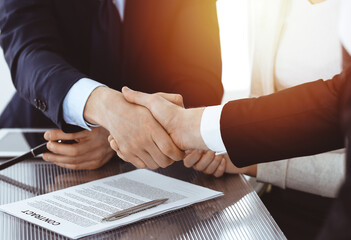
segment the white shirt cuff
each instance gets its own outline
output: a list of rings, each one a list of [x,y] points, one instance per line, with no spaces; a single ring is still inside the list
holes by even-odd
[[[220,124],[220,120],[222,111],[224,105],[218,105],[220,106],[216,106],[206,107],[203,113],[201,121],[201,125],[200,130],[202,138],[208,148],[218,154],[224,154],[227,152],[221,136]]]
[[[84,118],[84,109],[87,101],[92,92],[98,87],[105,85],[90,79],[86,78],[82,78],[73,85],[67,94],[64,100],[63,105],[63,116],[66,123],[69,124],[76,125],[88,130],[91,130],[90,127],[96,127],[99,125],[93,125],[86,122]]]

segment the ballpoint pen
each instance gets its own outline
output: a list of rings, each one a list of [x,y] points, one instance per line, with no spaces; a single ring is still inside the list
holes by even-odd
[[[7,161],[0,165],[0,170],[4,170],[4,169],[9,167],[15,164],[25,160],[31,158],[35,157],[41,154],[47,152],[51,152],[47,149],[46,145],[47,143],[45,142],[33,148],[28,152],[18,157],[13,158]],[[77,142],[73,140],[63,141],[60,140],[57,142],[61,143],[70,144],[75,143]]]
[[[119,211],[108,216],[102,219],[101,222],[108,221],[114,221],[128,216],[135,213],[151,208],[159,205],[167,201],[168,199],[169,198],[165,198],[163,199],[159,199],[151,201],[135,206]]]

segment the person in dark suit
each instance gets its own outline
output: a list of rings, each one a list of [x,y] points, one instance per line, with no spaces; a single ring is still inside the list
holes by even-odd
[[[349,139],[351,135],[351,70],[349,66],[343,73],[326,82],[321,80],[304,84],[263,97],[233,101],[225,104],[221,112],[219,125],[221,138],[232,162],[231,166],[227,166],[227,172],[236,171],[236,167],[244,167],[254,164],[300,156],[310,155],[346,147],[347,151],[347,176],[343,186],[322,231],[319,236],[320,239],[351,239],[351,229],[351,147]],[[172,103],[181,96],[173,95],[147,94],[124,87],[122,91],[125,97],[129,102],[145,106],[152,112],[154,117],[163,125],[179,148],[184,150],[193,149],[209,150],[202,133],[205,126],[208,108],[202,108],[184,109]],[[119,155],[123,157],[123,153],[116,146],[115,140],[111,136],[109,140],[112,148],[117,151]],[[214,132],[213,127],[209,130]]]
[[[56,154],[44,154],[44,159],[52,161],[65,167],[78,168],[89,168],[89,166],[69,164],[96,141],[86,132],[82,135],[90,137],[90,141],[80,141],[77,145],[67,146],[59,145],[56,140],[64,138],[83,139],[77,132],[86,129],[94,129],[96,123],[106,129],[103,136],[110,132],[119,142],[119,147],[125,150],[132,162],[141,167],[146,166],[154,169],[159,164],[164,167],[176,160],[182,159],[183,154],[174,144],[160,125],[154,120],[149,112],[126,102],[119,91],[124,84],[149,93],[161,91],[183,94],[186,106],[194,106],[219,104],[222,97],[220,48],[215,0],[174,0],[170,1],[156,0],[145,1],[127,0],[51,0],[33,0],[27,1],[0,0],[0,41],[17,91],[0,118],[0,127],[15,127],[50,128],[57,127],[63,130],[48,133],[45,138],[50,141],[48,148]],[[92,154],[86,152],[85,156],[79,158],[79,164]],[[142,141],[144,148],[135,148]],[[95,168],[105,162],[101,161]],[[64,132],[72,133],[66,136]]]

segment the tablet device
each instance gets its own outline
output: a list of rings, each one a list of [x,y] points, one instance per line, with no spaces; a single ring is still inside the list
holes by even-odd
[[[32,148],[46,142],[43,136],[45,132],[50,129],[9,129],[3,128],[5,129],[0,129],[0,157],[3,158],[16,157],[21,155],[27,152]]]

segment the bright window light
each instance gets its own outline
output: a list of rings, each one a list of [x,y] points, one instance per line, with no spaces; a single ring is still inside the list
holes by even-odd
[[[249,58],[248,27],[248,18],[247,1],[239,0],[217,0],[217,9],[219,22],[222,52],[223,72],[222,81],[226,92],[248,91],[250,84]]]

